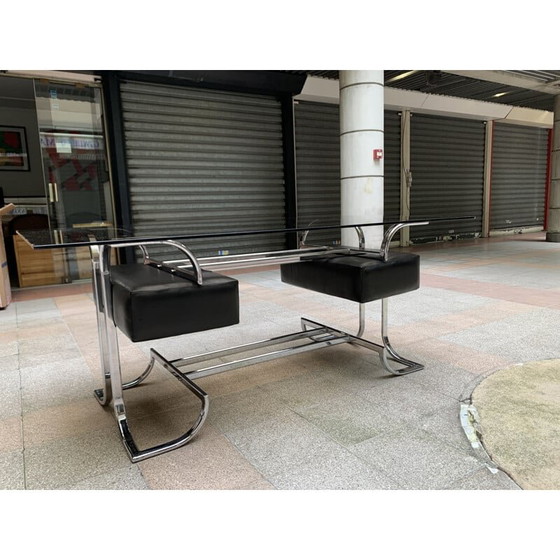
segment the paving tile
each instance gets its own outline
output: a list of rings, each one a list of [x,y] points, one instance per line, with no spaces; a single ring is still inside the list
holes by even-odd
[[[340,447],[324,432],[288,409],[262,420],[259,424],[239,429],[228,430],[224,433],[249,462],[252,464],[270,480],[272,475],[291,470],[309,461],[317,454],[329,451],[336,452]]]
[[[217,397],[212,399],[208,419],[210,423],[225,433],[254,426],[266,421],[271,417],[285,410],[285,406],[279,401],[258,387],[249,390]]]
[[[22,410],[21,401],[21,385],[20,372],[16,369],[9,371],[0,372],[0,394],[1,398],[0,415],[0,419],[8,418],[13,416],[20,415]]]
[[[400,417],[407,418],[412,422],[416,421],[421,417],[457,403],[457,399],[449,396],[435,388],[422,385],[417,378],[411,378],[407,375],[399,377],[391,377],[380,381],[374,388],[361,392],[361,397],[374,405],[385,415],[396,418]]]
[[[350,451],[379,470],[397,481],[404,489],[413,490],[434,490],[447,488],[457,481],[480,469],[482,463],[472,455],[460,451],[454,447],[443,443],[423,431],[411,427],[406,430],[390,432],[349,447]]]
[[[272,484],[279,489],[286,490],[397,490],[402,487],[394,480],[371,465],[361,460],[353,454],[341,447],[333,450],[329,449],[323,452],[307,458],[305,462],[299,464],[290,470],[269,475]]]
[[[70,401],[83,399],[91,395],[95,387],[94,381],[88,366],[82,358],[65,361],[53,361],[40,366],[26,367],[21,369],[23,412],[27,413],[40,408],[53,406],[66,403]]]
[[[67,351],[76,347],[74,339],[66,328],[66,335],[61,335],[43,336],[32,339],[19,339],[19,352],[20,356],[25,356],[30,355],[35,356],[39,355],[43,356],[47,355],[50,357],[45,359],[54,359],[58,353]]]
[[[501,471],[493,473],[488,468],[484,467],[468,476],[455,482],[449,486],[448,490],[484,490],[519,490],[521,489],[514,481]]]
[[[137,465],[131,465],[124,468],[114,470],[95,477],[86,479],[68,487],[67,490],[142,490],[149,489]]]
[[[460,415],[460,405],[458,403],[453,405],[444,407],[435,411],[422,416],[414,423],[415,427],[424,431],[441,442],[454,447],[463,452],[470,453],[470,443],[461,425]]]
[[[19,354],[19,368],[24,369],[44,366],[45,363],[58,362],[68,362],[81,359],[82,355],[80,351],[76,346],[71,348],[48,353],[46,354],[39,354],[31,353]]]
[[[89,398],[66,403],[56,406],[44,407],[28,413],[23,416],[23,433],[26,447],[39,446],[53,440],[63,439],[106,428],[114,427],[115,432],[118,428],[111,408],[101,406],[92,394]]]
[[[57,440],[52,440],[41,446],[26,448],[24,452],[26,485],[28,489],[59,489],[70,488],[80,481],[93,478],[118,469],[128,467],[130,462],[116,429],[112,427],[83,435]]]
[[[298,411],[325,401],[329,401],[336,397],[344,397],[348,396],[348,392],[339,384],[321,373],[311,372],[303,374],[279,381],[262,385],[262,390],[273,395],[275,398],[280,400],[293,410]]]
[[[25,483],[23,468],[23,455],[21,451],[13,451],[15,452],[0,453],[0,490],[20,490],[24,489]]]
[[[22,425],[22,420],[21,416],[14,416],[12,417],[7,417],[0,420],[0,453],[4,453],[23,450]]]
[[[19,356],[16,354],[9,354],[11,355],[3,356],[0,360],[0,375],[2,375],[6,372],[17,371],[19,366]]]
[[[161,490],[166,489],[218,490],[268,487],[268,483],[263,477],[239,452],[223,435],[208,427],[191,442],[185,446],[171,452],[138,463],[141,473],[149,488]]]
[[[18,350],[17,335],[15,330],[11,330],[4,332],[0,331],[0,359],[6,356],[14,355],[18,355]]]
[[[334,440],[344,446],[355,444],[386,432],[404,423],[399,417],[388,415],[374,403],[355,395],[346,395],[326,400],[312,406],[298,409],[299,414],[304,418],[327,434]]]

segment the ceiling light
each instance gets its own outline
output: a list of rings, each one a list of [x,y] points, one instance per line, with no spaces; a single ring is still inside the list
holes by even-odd
[[[500,92],[498,93],[493,95],[492,97],[494,98],[501,97],[507,94],[509,92]]]
[[[386,81],[385,83],[389,83],[397,81],[407,77],[419,71],[407,71],[392,78]]]

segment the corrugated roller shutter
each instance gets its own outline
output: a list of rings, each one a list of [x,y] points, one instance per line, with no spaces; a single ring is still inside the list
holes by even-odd
[[[479,121],[418,114],[412,114],[411,119],[411,160],[412,182],[410,197],[411,219],[430,217],[474,216],[476,220],[461,222],[448,222],[419,227],[411,228],[410,232],[411,240],[418,242],[442,239],[467,237],[479,234],[482,230],[485,124]]]
[[[393,112],[385,111],[384,118],[384,221],[398,221],[400,218],[400,173],[401,149],[401,118],[399,113]],[[394,238],[397,239],[399,234]]]
[[[298,224],[305,225],[333,224],[340,223],[340,136],[339,105],[304,102],[298,102],[295,107],[296,154],[297,176]],[[384,127],[384,219],[388,221],[400,219],[400,117],[399,113],[386,111]],[[340,243],[340,230],[331,232],[313,232],[308,235],[308,242],[330,244]]]
[[[538,128],[498,123],[494,124],[493,142],[490,225],[491,229],[508,229],[517,227],[540,226],[544,225],[548,135],[548,130]]]
[[[297,206],[298,226],[314,226],[340,224],[340,136],[339,105],[308,102],[301,101],[295,104],[295,132],[297,191]],[[326,244],[331,245],[340,243],[340,229],[321,232],[310,232],[306,242],[313,244]]]
[[[136,236],[278,228],[285,228],[285,207],[281,108],[279,100],[265,96],[130,82],[122,82],[121,93],[132,218]],[[221,250],[234,253],[285,248],[285,236],[275,234],[213,240],[195,241],[189,244],[199,256],[212,255]]]

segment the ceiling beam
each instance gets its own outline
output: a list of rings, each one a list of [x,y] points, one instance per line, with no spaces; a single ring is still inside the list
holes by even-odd
[[[446,73],[454,74],[474,79],[492,82],[504,85],[556,95],[560,94],[560,80],[553,80],[548,82],[536,79],[521,76],[513,72],[499,70],[491,71],[449,70],[445,70]]]

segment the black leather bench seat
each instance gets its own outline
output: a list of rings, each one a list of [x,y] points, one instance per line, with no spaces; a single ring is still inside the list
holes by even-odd
[[[418,289],[419,285],[419,256],[414,254],[400,253],[390,255],[387,261],[382,261],[378,255],[364,251],[353,250],[343,252],[305,258],[295,263],[281,264],[281,278],[283,282],[300,287],[361,303],[385,298]]]
[[[237,280],[214,272],[203,270],[203,285],[199,286],[192,280],[163,271],[148,265],[134,263],[112,266],[110,270],[112,290],[114,324],[134,342],[162,338],[227,326],[239,323],[239,300]]]

